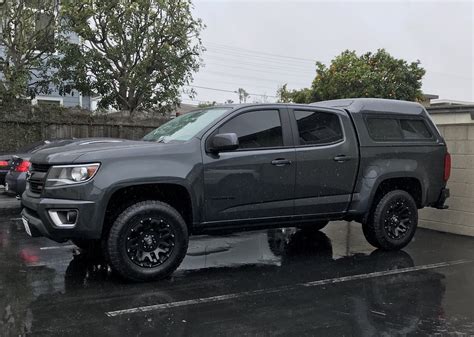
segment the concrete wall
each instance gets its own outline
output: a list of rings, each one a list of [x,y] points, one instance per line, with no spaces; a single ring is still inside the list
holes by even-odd
[[[454,124],[446,125],[438,124],[438,127],[445,138],[450,152],[452,156],[452,173],[448,185],[451,192],[451,196],[447,202],[449,209],[445,210],[439,210],[431,208],[421,209],[419,226],[442,231],[465,235],[474,236],[474,122],[471,120],[469,124]]]

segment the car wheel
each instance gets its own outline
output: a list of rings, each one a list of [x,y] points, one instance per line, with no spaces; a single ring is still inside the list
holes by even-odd
[[[318,222],[307,223],[309,224],[298,225],[297,228],[307,231],[318,231],[326,227],[329,222],[330,221],[316,221]]]
[[[165,278],[175,271],[185,257],[188,245],[188,233],[186,224],[181,215],[168,204],[158,201],[144,201],[132,205],[119,215],[111,227],[106,243],[107,255],[111,268],[124,278],[134,281],[147,281]]]
[[[375,209],[374,213],[370,216],[368,221],[363,225],[363,232],[368,242],[375,247],[385,250],[398,250],[406,246],[412,239],[416,231],[418,220],[418,211],[417,206],[412,196],[407,192],[400,190],[396,190],[388,193],[380,199]]]

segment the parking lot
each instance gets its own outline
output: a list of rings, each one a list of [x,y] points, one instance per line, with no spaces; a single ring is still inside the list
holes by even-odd
[[[113,275],[100,259],[83,254],[70,243],[59,244],[43,238],[32,239],[27,236],[18,215],[18,201],[0,196],[0,279],[0,330],[2,336],[85,336],[89,335],[116,336],[138,335],[142,336],[279,335],[304,336],[410,336],[421,335],[450,336],[470,336],[474,334],[474,291],[472,285],[474,270],[474,239],[466,237],[420,229],[412,243],[404,251],[388,253],[375,250],[365,242],[358,223],[332,222],[324,231],[303,232],[292,228],[231,234],[222,236],[200,236],[192,238],[187,256],[179,270],[169,279],[157,282],[134,284],[125,282]]]

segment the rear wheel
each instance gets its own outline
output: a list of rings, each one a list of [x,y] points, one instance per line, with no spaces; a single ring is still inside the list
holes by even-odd
[[[168,204],[157,201],[143,201],[131,206],[118,216],[111,228],[107,240],[107,254],[111,267],[123,277],[135,281],[145,281],[161,279],[166,277],[176,270],[185,256],[188,245],[188,233],[186,225],[180,214]]]
[[[388,193],[380,199],[373,213],[365,224],[363,224],[363,232],[368,242],[375,247],[386,250],[397,250],[406,246],[412,239],[416,231],[418,220],[418,211],[417,206],[412,196],[405,191],[399,190],[395,190]]]

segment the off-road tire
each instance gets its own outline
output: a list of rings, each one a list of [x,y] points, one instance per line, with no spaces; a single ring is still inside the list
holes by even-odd
[[[107,257],[111,267],[115,271],[124,278],[133,281],[148,281],[157,280],[165,278],[174,272],[178,267],[184,258],[186,254],[188,246],[188,232],[186,224],[181,215],[174,208],[167,204],[159,201],[151,200],[136,203],[129,207],[118,216],[114,222],[107,236],[105,247],[107,251]],[[173,247],[167,258],[160,265],[143,267],[133,261],[127,248],[129,238],[128,233],[140,223],[149,218],[157,219],[167,224],[173,234]]]
[[[405,191],[401,190],[394,190],[384,195],[377,204],[373,212],[368,219],[363,225],[363,232],[368,242],[375,247],[384,250],[399,250],[406,246],[412,239],[416,231],[418,220],[418,211],[416,203],[411,195]],[[401,207],[403,210],[403,218],[407,220],[404,224],[408,227],[406,231],[402,233],[400,237],[395,237],[390,228],[390,219],[386,218],[393,212],[395,207]]]

